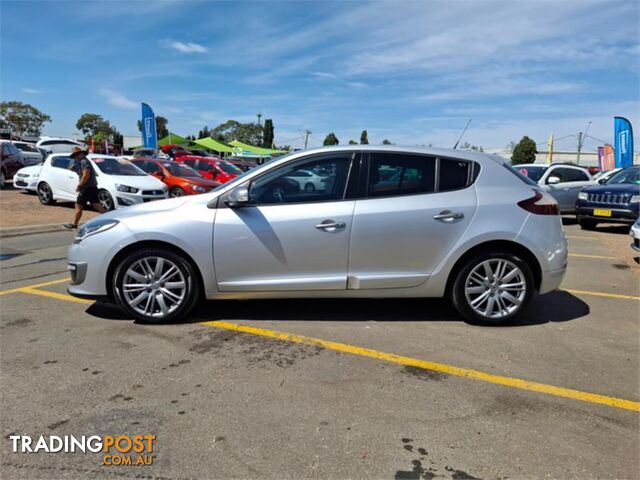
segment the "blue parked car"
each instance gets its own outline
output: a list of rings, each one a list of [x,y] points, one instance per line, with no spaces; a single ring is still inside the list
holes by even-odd
[[[622,170],[610,178],[605,184],[586,187],[579,193],[576,205],[576,211],[578,222],[583,229],[594,229],[598,223],[612,223],[632,225],[639,218],[640,196],[640,166],[631,166]]]

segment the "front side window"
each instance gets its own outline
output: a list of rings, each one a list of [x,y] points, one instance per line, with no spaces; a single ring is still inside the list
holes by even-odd
[[[572,169],[565,168],[559,167],[561,168],[556,168],[552,170],[547,178],[547,183],[549,183],[549,178],[556,177],[560,179],[560,183],[568,182],[574,180],[571,180],[572,176]]]
[[[347,151],[344,155],[336,155],[329,157],[322,157],[281,167],[252,182],[250,186],[250,197],[253,202],[259,205],[264,204],[294,203],[307,202],[321,202],[343,200],[350,170],[352,153]],[[304,176],[299,173],[315,169],[324,172],[324,175]]]
[[[70,157],[64,156],[58,156],[52,158],[51,163],[52,167],[60,168],[65,169],[69,169],[70,166],[73,161]]]
[[[435,186],[435,157],[407,154],[385,153],[371,153],[370,160],[367,193],[367,197],[373,197],[430,193],[434,192]]]

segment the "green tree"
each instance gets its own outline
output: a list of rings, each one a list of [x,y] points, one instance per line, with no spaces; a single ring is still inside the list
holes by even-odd
[[[324,147],[325,146],[333,145],[337,145],[339,144],[339,140],[333,132],[330,132],[325,138],[323,142]]]
[[[388,139],[384,139],[382,142],[383,145],[392,145],[392,141],[391,143]]]
[[[511,161],[512,165],[516,165],[528,163],[534,163],[535,161],[537,150],[535,141],[527,136],[523,136],[519,143],[515,145],[512,152]]]
[[[360,137],[360,144],[367,145],[369,144],[367,131],[365,130],[363,130]]]
[[[51,122],[51,117],[29,104],[15,101],[0,102],[0,128],[9,129],[13,133],[19,136],[27,135],[34,136],[40,136],[45,122]]]
[[[169,135],[168,125],[168,121],[165,117],[159,116],[155,116],[157,136],[159,140]],[[142,132],[142,124],[141,120],[137,120],[137,127],[140,132]]]
[[[357,145],[357,142],[351,139],[350,139],[348,143],[350,145]]]
[[[96,137],[96,135],[101,134],[105,138],[110,135],[114,135],[118,131],[110,123],[109,121],[104,119],[100,114],[85,113],[76,121],[76,128],[82,132],[87,137]]]
[[[263,130],[264,128],[263,135],[263,147],[268,148],[272,148],[274,140],[274,127],[272,119],[266,119],[264,123]]]
[[[210,132],[208,126],[205,125],[203,129],[199,131],[198,135],[198,139],[202,139],[205,138],[210,137]]]
[[[256,146],[260,146],[262,142],[263,126],[256,123],[242,123],[231,119],[219,125],[210,131],[210,136],[213,138],[222,142],[228,143],[234,140],[237,140],[244,143]]]

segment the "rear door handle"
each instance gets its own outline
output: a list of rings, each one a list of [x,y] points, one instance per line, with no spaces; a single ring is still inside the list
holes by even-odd
[[[342,229],[346,227],[346,223],[342,222],[336,222],[332,220],[325,220],[319,224],[315,225],[315,228],[318,229],[328,231],[333,231],[338,229]]]
[[[445,210],[433,216],[434,219],[437,220],[449,223],[450,222],[464,218],[464,214],[461,212],[453,212],[449,210]]]

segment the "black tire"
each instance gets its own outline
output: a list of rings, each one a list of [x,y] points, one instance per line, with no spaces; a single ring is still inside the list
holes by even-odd
[[[578,218],[578,223],[582,229],[587,230],[595,230],[598,222],[593,220],[581,218]]]
[[[98,193],[99,204],[100,203],[106,211],[110,211],[115,209],[115,204],[113,198],[107,190],[101,189]]]
[[[172,198],[182,197],[182,196],[186,195],[186,193],[182,188],[178,187],[173,187],[169,192],[169,197]]]
[[[37,190],[38,198],[43,205],[51,205],[55,203],[53,196],[52,190],[48,183],[44,182],[38,183]]]
[[[307,193],[312,193],[315,191],[315,187],[313,183],[307,183],[304,188],[304,191]]]
[[[201,289],[198,274],[191,263],[178,254],[162,248],[143,248],[129,254],[117,265],[112,282],[112,289],[115,302],[121,309],[141,323],[157,324],[185,320],[201,298]],[[127,302],[123,290],[123,283],[127,270],[138,261],[150,257],[158,257],[168,260],[177,266],[185,279],[186,289],[182,301],[175,309],[164,316],[157,316],[145,315],[137,311]]]
[[[535,294],[535,282],[531,267],[523,259],[512,253],[503,251],[489,251],[479,253],[470,258],[454,273],[455,277],[449,294],[451,302],[458,312],[470,323],[482,325],[496,325],[506,323],[517,317],[525,311],[527,306]],[[525,288],[524,297],[518,307],[508,314],[497,318],[492,318],[478,313],[470,304],[465,293],[466,283],[469,276],[473,270],[487,260],[500,260],[506,260],[517,267],[522,274],[525,284]]]
[[[0,189],[4,189],[6,185],[6,176],[4,170],[3,170],[1,171],[0,172]]]

